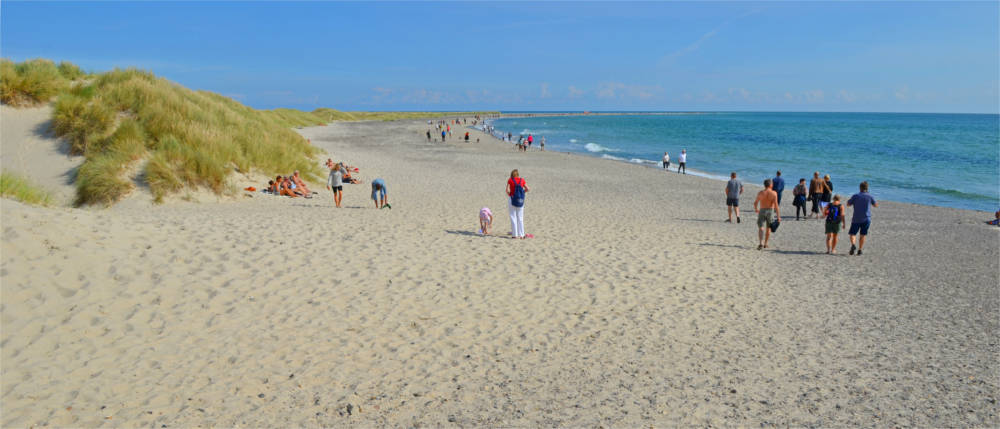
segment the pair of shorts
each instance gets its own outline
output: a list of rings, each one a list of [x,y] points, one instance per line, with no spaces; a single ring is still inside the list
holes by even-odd
[[[342,192],[342,190],[343,186],[335,186],[331,187],[332,191],[336,193],[337,192]]]
[[[834,222],[826,221],[825,224],[825,233],[830,234],[830,233],[834,234],[838,234],[841,229],[841,222],[837,221],[838,222]]]
[[[775,213],[775,209],[761,209],[758,214],[757,225],[760,228],[769,227],[774,221]]]
[[[728,198],[727,196],[726,204],[727,206],[738,207],[739,205],[739,198]]]
[[[871,223],[870,220],[858,223],[852,223],[849,230],[849,235],[856,235],[859,231],[862,236],[868,235],[869,228]]]

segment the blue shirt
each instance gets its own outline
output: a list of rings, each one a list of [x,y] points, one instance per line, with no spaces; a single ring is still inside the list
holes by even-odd
[[[853,207],[852,223],[863,223],[871,220],[871,206],[876,203],[875,199],[867,192],[860,192],[853,195],[847,202],[848,205]]]
[[[785,186],[785,185],[784,181],[782,177],[776,177],[772,179],[772,189],[776,192],[780,193],[784,190]]]

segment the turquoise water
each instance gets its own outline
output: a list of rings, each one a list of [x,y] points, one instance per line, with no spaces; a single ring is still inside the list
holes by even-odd
[[[622,161],[658,166],[664,151],[669,152],[674,171],[681,149],[687,149],[689,173],[726,179],[733,170],[746,182],[760,183],[780,169],[786,179],[786,193],[801,178],[811,179],[813,171],[831,175],[835,193],[847,196],[854,193],[862,180],[868,180],[875,198],[913,203],[990,211],[1000,210],[1000,115],[988,114],[797,113],[706,113],[702,114],[545,117],[496,119],[493,124],[497,132],[534,135],[536,143],[544,136],[547,150],[576,152]]]

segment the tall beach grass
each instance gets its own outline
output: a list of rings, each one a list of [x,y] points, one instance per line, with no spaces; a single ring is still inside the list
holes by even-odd
[[[29,204],[46,206],[51,204],[53,200],[52,194],[48,191],[39,186],[32,183],[24,177],[15,173],[5,172],[0,172],[0,196],[7,198],[11,198]]]
[[[206,91],[193,91],[142,70],[132,68],[87,75],[75,64],[38,59],[17,63],[4,59],[0,62],[3,103],[15,106],[37,105],[55,99],[52,122],[56,134],[68,140],[72,153],[85,156],[76,178],[76,204],[114,204],[136,186],[136,177],[143,179],[157,201],[186,188],[205,188],[221,194],[228,191],[227,180],[232,173],[260,173],[271,176],[299,170],[307,181],[320,179],[319,165],[313,159],[320,152],[291,128],[321,125],[335,121],[380,120],[469,116],[476,112],[345,112],[323,107],[309,112],[291,109],[256,110],[221,95]]]

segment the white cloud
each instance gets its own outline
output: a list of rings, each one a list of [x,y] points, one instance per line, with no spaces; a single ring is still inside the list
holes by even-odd
[[[897,100],[904,101],[908,100],[910,96],[910,90],[906,84],[901,88],[897,89],[894,93],[894,95]]]
[[[815,90],[810,90],[803,92],[803,97],[807,103],[818,103],[824,101],[824,91],[817,89],[813,89]]]
[[[574,86],[569,86],[568,89],[569,97],[572,98],[577,98],[583,96],[585,93],[585,91],[577,88]]]
[[[596,93],[598,98],[615,98],[619,93],[617,92],[625,88],[624,83],[614,82],[609,83],[604,83],[599,85]]]
[[[845,90],[840,90],[837,95],[837,100],[846,103],[854,103],[858,98],[857,94],[853,92],[849,92]]]
[[[549,84],[547,83],[541,83],[540,86],[540,91],[539,98],[550,98],[551,94],[549,90]]]

